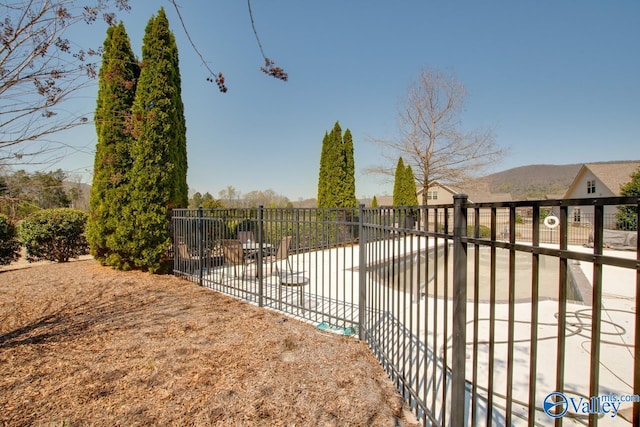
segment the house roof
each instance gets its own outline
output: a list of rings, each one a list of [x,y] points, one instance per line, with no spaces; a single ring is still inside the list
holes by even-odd
[[[392,206],[393,204],[393,196],[390,196],[384,195],[382,196],[376,196],[378,206]]]
[[[430,190],[434,188],[438,187],[448,192],[453,195],[460,194],[467,194],[469,202],[476,203],[485,202],[499,202],[512,201],[513,199],[510,193],[491,193],[488,182],[478,181],[471,181],[467,183],[458,185],[444,184],[435,180],[429,188]],[[417,192],[418,196],[423,193],[423,190],[421,187]],[[378,199],[379,203],[380,205],[380,199]]]
[[[452,186],[443,184],[437,181],[433,181],[429,189],[436,188],[434,187],[439,187],[447,191],[453,195],[457,194],[460,192],[458,190],[453,187]],[[417,191],[417,195],[419,195],[423,194],[424,190],[423,188],[419,188]]]
[[[589,171],[595,176],[615,195],[620,195],[620,186],[625,183],[630,181],[632,173],[636,171],[640,166],[640,161],[625,161],[621,162],[614,162],[592,163],[584,164],[574,179],[571,185],[565,194],[565,198],[569,196],[575,189],[584,174]]]
[[[492,193],[488,182],[478,181],[471,181],[467,183],[462,184],[457,187],[449,187],[456,191],[456,193],[463,193],[468,195],[470,202],[479,203],[512,201],[513,199],[510,193]]]

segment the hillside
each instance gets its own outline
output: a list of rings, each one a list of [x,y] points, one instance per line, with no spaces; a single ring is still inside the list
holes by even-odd
[[[491,193],[510,193],[514,199],[533,198],[543,197],[547,195],[563,195],[567,190],[583,164],[570,164],[566,165],[531,165],[518,167],[495,173],[477,180],[486,183],[489,187]]]

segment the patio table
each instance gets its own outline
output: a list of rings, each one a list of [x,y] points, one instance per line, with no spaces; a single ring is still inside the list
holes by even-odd
[[[268,243],[264,243],[261,245],[257,242],[247,242],[242,244],[243,251],[247,253],[257,253],[257,252],[261,247],[263,251],[263,252],[268,249],[270,251],[273,246],[272,245]]]
[[[247,242],[242,244],[242,247],[245,258],[257,258],[257,255],[262,247],[262,252],[263,256],[270,255],[273,247],[271,244],[265,243],[261,245],[257,242]]]
[[[245,259],[252,259],[257,262],[257,255],[262,247],[262,252],[263,256],[271,254],[272,249],[272,245],[268,243],[263,243],[261,246],[259,242],[247,242],[242,244],[243,252]],[[256,268],[255,277],[258,277],[258,271]]]
[[[304,309],[304,292],[301,288],[309,284],[310,282],[309,278],[305,277],[300,274],[285,274],[280,277],[280,282],[281,286],[295,287],[297,296],[298,307]],[[280,291],[280,299],[282,298]]]

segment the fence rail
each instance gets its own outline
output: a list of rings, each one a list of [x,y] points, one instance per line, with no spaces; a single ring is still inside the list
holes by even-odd
[[[640,263],[637,231],[609,230],[605,208],[630,205],[638,210],[638,197],[532,201],[472,204],[460,196],[453,205],[323,210],[300,209],[174,210],[172,220],[174,239],[174,273],[212,289],[303,319],[321,328],[356,335],[366,341],[424,426],[511,425],[597,425],[603,416],[603,406],[588,413],[577,412],[566,402],[606,395],[640,395]],[[622,403],[612,420],[623,425],[630,423],[640,427],[640,403]],[[577,206],[594,206],[589,227],[575,227],[569,210]],[[234,258],[229,242],[237,242],[239,250]],[[588,234],[576,234],[576,228],[589,229]]]

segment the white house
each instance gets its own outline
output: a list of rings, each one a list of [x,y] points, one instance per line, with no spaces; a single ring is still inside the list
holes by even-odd
[[[513,200],[511,194],[507,193],[492,193],[489,188],[489,184],[484,182],[471,181],[461,185],[447,185],[434,181],[427,191],[427,205],[453,204],[453,196],[459,194],[467,194],[469,202],[501,202]],[[418,190],[419,198],[422,194],[422,188]]]
[[[620,187],[631,180],[631,174],[640,168],[640,161],[625,161],[621,162],[608,162],[584,164],[581,168],[564,196],[565,199],[582,198],[596,198],[620,196]],[[569,207],[569,221],[574,222],[592,222],[594,210],[593,206]],[[605,209],[605,221],[618,211],[615,206],[607,206]]]

